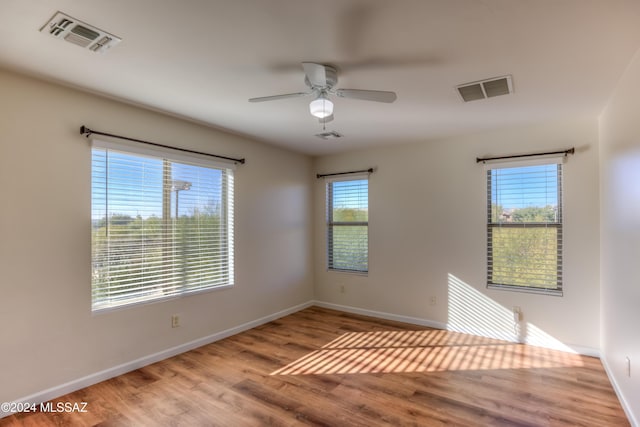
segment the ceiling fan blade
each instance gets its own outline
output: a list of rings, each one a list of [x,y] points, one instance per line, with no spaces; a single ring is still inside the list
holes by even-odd
[[[314,93],[312,90],[308,92],[301,92],[270,96],[251,98],[248,101],[253,103],[260,102],[276,100],[288,98],[292,98],[306,96],[310,95]]]
[[[325,66],[320,64],[309,62],[304,62],[302,63],[306,77],[312,87],[323,87],[327,86],[327,78]]]
[[[347,98],[356,99],[379,102],[390,103],[394,102],[397,98],[396,92],[386,91],[365,90],[351,89],[336,89],[336,95],[340,97]]]
[[[334,120],[334,115],[332,114],[324,118],[320,118],[318,119],[319,123],[324,124]]]

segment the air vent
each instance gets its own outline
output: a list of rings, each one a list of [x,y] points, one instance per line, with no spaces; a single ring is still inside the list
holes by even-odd
[[[56,38],[64,40],[95,52],[99,52],[103,53],[121,41],[120,38],[69,16],[58,11],[40,30],[43,33],[47,33]]]
[[[480,99],[484,99],[507,94],[513,93],[512,77],[508,75],[465,84],[457,86],[456,88],[463,101],[467,102]]]
[[[326,140],[342,138],[344,136],[343,135],[335,131],[327,131],[329,132],[325,132],[317,134],[315,136],[322,139]]]

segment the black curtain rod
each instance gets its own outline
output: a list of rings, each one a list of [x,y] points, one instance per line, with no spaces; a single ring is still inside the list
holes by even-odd
[[[190,153],[223,159],[232,161],[243,164],[245,163],[245,158],[240,159],[223,156],[181,148],[173,147],[161,144],[138,139],[102,132],[93,130],[83,125],[80,128],[80,134],[88,137],[93,134],[101,135],[136,142],[150,145],[158,147],[166,148]]]
[[[569,154],[575,154],[575,148],[571,148],[566,150],[550,152],[538,153],[525,154],[506,156],[496,157],[476,158],[477,163],[486,161],[507,159],[529,157],[540,156],[558,154],[563,154],[566,156]]]
[[[368,168],[370,169],[354,171],[343,172],[324,174],[318,174],[316,175],[318,179],[321,178],[330,176],[334,176],[359,173],[369,172],[367,173],[372,173],[374,172],[373,168]]]

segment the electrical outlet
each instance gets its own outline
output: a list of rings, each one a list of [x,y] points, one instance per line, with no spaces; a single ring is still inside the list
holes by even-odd
[[[437,303],[437,301],[435,296],[431,296],[429,300],[430,304],[430,305],[435,306]]]
[[[340,292],[341,294],[345,294],[346,293],[346,289],[344,284],[340,284],[339,286]]]
[[[520,322],[521,318],[521,310],[519,306],[514,306],[512,310],[513,312],[513,318],[516,323]]]
[[[180,320],[178,315],[177,314],[171,316],[171,326],[172,328],[176,328],[180,326]]]

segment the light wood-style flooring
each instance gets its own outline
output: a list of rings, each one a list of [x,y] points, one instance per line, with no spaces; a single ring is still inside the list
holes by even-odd
[[[0,426],[77,426],[90,425],[113,426],[293,426],[312,425],[335,426],[599,426],[629,426],[628,422],[599,359],[490,339],[349,314],[317,307],[313,307],[242,333],[61,397],[53,402],[87,402],[87,413],[48,413],[18,414],[0,420]]]

